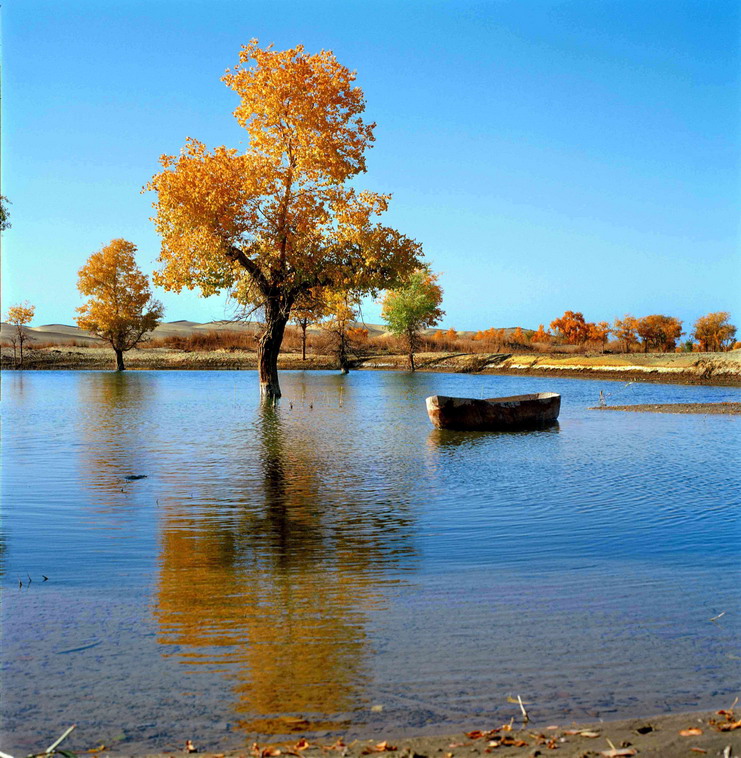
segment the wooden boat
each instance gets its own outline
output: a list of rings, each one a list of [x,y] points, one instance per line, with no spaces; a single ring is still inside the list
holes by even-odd
[[[542,393],[487,399],[459,398],[442,396],[431,396],[426,399],[427,412],[433,424],[438,428],[457,430],[500,431],[544,427],[557,421],[560,409],[560,394],[547,392]]]

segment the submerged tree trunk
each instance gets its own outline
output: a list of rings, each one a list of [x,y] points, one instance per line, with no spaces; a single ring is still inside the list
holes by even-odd
[[[302,319],[300,322],[300,326],[302,330],[302,361],[306,361],[306,335],[308,324],[308,319]]]
[[[125,367],[123,359],[123,351],[115,347],[114,346],[114,351],[116,355],[116,371],[124,371]]]
[[[278,357],[289,315],[288,309],[282,310],[277,303],[268,302],[265,309],[266,322],[264,330],[258,341],[258,365],[261,400],[266,401],[272,401],[281,397],[277,365]]]

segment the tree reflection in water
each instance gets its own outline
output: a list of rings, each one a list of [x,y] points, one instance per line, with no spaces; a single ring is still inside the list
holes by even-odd
[[[378,502],[355,486],[351,477],[327,471],[321,441],[311,434],[311,425],[290,417],[290,426],[277,407],[261,407],[251,436],[257,454],[225,455],[216,468],[218,480],[195,485],[198,494],[190,502],[171,495],[162,509],[160,570],[156,596],[156,611],[162,645],[179,646],[173,653],[186,665],[215,667],[232,680],[238,724],[247,733],[279,734],[344,729],[355,712],[369,707],[364,687],[370,678],[367,628],[371,611],[383,609],[385,588],[400,581],[398,571],[413,566],[412,524],[402,505]]]
[[[94,491],[96,505],[99,510],[113,509],[131,501],[126,492],[126,477],[133,475],[153,475],[152,462],[157,457],[146,453],[145,443],[152,443],[147,428],[147,406],[157,407],[156,384],[137,373],[111,372],[82,373],[78,382],[80,439],[83,443],[80,451],[81,475],[86,486]]]

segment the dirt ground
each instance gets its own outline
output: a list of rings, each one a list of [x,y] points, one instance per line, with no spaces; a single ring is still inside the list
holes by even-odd
[[[201,754],[213,758],[222,757],[269,758],[276,756],[305,756],[311,758],[336,755],[345,758],[386,755],[390,758],[464,758],[487,755],[499,758],[524,758],[552,755],[562,758],[626,758],[634,755],[657,758],[685,758],[704,755],[730,757],[741,755],[741,722],[731,710],[715,713],[694,713],[585,724],[509,724],[483,725],[479,731],[456,735],[393,739],[381,735],[374,740],[312,742],[299,738],[287,743],[256,742],[242,750],[223,753],[205,752]],[[151,755],[157,758],[187,753],[185,742],[181,750]]]
[[[567,377],[609,380],[735,386],[741,386],[741,350],[729,353],[637,354],[599,354],[591,355],[424,353],[417,355],[418,371]],[[256,352],[240,350],[188,351],[147,347],[134,349],[124,355],[127,369],[207,370],[211,369],[254,370],[257,365]],[[59,344],[51,347],[33,348],[24,351],[24,368],[31,369],[106,370],[116,367],[112,349],[98,346],[70,346]],[[324,355],[309,355],[304,362],[299,354],[283,353],[279,360],[279,370],[333,370],[337,368],[335,358]],[[373,355],[354,360],[354,369],[407,371],[407,358],[402,355]],[[14,365],[12,348],[2,347],[1,354],[3,368],[12,369]]]

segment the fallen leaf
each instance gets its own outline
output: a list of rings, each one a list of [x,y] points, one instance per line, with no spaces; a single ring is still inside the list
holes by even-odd
[[[697,747],[692,747],[691,746],[690,751],[704,754],[708,752],[707,750]]]
[[[710,722],[717,730],[722,731],[732,731],[741,728],[741,720],[734,722],[728,722],[724,723],[718,722]]]
[[[548,730],[558,730],[560,727],[557,725],[550,725],[545,728]]]
[[[526,741],[513,738],[509,737],[503,737],[501,740],[501,744],[507,746],[523,747],[529,745]]]
[[[310,747],[310,743],[304,738],[303,738],[298,741],[294,747],[295,750],[300,750],[298,751],[304,750]]]
[[[701,735],[703,732],[703,730],[697,727],[693,727],[681,730],[680,730],[679,734],[684,737]]]
[[[600,754],[606,758],[621,758],[633,756],[637,754],[636,750],[632,748],[615,748],[606,751],[602,751]]]
[[[585,730],[583,731],[577,732],[579,735],[584,737],[591,738],[598,738],[600,735],[600,733],[593,731]]]
[[[282,751],[276,748],[266,747],[268,748],[263,749],[261,753],[261,758],[273,758],[277,756],[281,755]]]
[[[371,754],[375,752],[390,752],[398,750],[396,746],[389,745],[387,741],[383,741],[367,748],[362,751],[361,754],[366,755]]]
[[[189,753],[194,753],[198,752],[197,748],[194,745],[191,740],[187,740],[185,744],[185,751]]]

